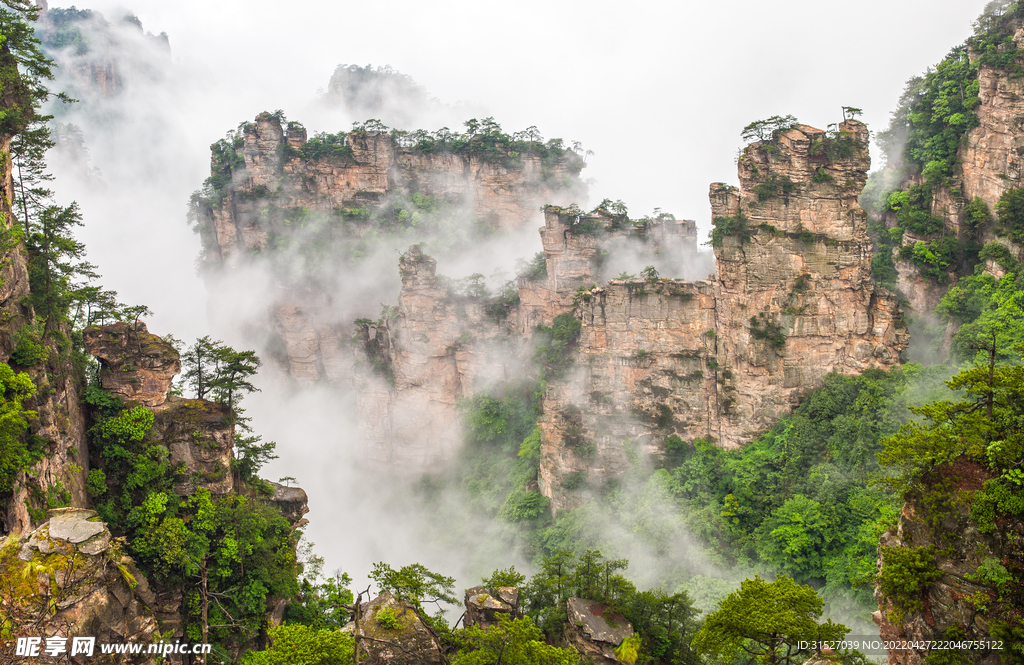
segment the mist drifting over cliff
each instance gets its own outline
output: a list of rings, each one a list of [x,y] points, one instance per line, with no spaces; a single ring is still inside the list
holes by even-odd
[[[465,42],[445,35],[488,32],[488,18],[464,3],[362,7],[306,6],[302,12],[283,11],[279,5],[150,1],[130,9],[147,30],[167,32],[170,46],[120,18],[124,11],[97,2],[102,15],[82,24],[88,39],[109,45],[102,56],[67,53],[57,83],[73,86],[72,72],[97,58],[135,63],[105,95],[79,87],[79,105],[54,108],[55,121],[77,126],[53,163],[61,199],[80,201],[87,221],[82,236],[108,284],[127,301],[148,303],[154,312],[149,329],[188,339],[210,332],[236,346],[273,348],[270,332],[250,325],[271,315],[283,290],[296,295],[297,309],[320,308],[316,325],[337,330],[338,349],[351,349],[351,322],[381,317],[381,309],[399,304],[399,259],[417,242],[437,261],[437,273],[458,281],[479,274],[490,293],[498,293],[542,247],[537,231],[546,222],[537,207],[517,227],[481,234],[470,201],[451,205],[445,223],[360,240],[359,255],[340,256],[351,237],[312,257],[306,252],[329,213],[315,210],[303,221],[309,228],[290,237],[294,245],[268,257],[247,258],[231,275],[203,282],[192,263],[203,247],[185,220],[190,196],[210,173],[210,144],[262,111],[284,110],[285,119],[303,123],[311,138],[317,132],[337,133],[373,116],[394,128],[462,131],[461,121],[492,115],[509,131],[537,126],[549,137],[577,139],[593,153],[581,175],[587,187],[570,187],[555,203],[589,208],[603,199],[624,200],[635,218],[660,208],[696,222],[701,241],[711,226],[707,183],[735,180],[739,129],[752,119],[785,112],[808,118],[834,117],[845,103],[865,107],[868,126],[882,127],[907,73],[922,70],[965,34],[967,24],[985,3],[908,3],[884,7],[892,19],[880,26],[872,19],[881,2],[850,9],[801,2],[645,9],[526,5],[519,10],[529,24],[562,26],[550,39],[531,26],[509,31],[509,43],[467,54]],[[495,568],[532,565],[511,530],[487,516],[492,507],[473,506],[454,469],[430,468],[438,481],[367,465],[352,377],[311,360],[308,380],[283,371],[269,359],[257,392],[245,400],[256,431],[280,446],[267,477],[294,476],[310,495],[309,535],[330,568],[341,567],[362,583],[373,561],[418,562],[472,584]],[[580,515],[576,538],[613,547],[608,556],[629,558],[637,585],[678,586],[682,577],[728,581],[736,576],[688,535],[689,526],[674,517],[659,481],[636,478],[619,487],[618,509],[596,505]],[[704,279],[714,269],[708,250],[653,254],[625,240],[610,249],[607,278],[655,265],[662,278]],[[493,371],[478,378],[477,390],[488,391],[502,376],[507,350],[497,338],[479,341],[475,351]],[[340,64],[387,63],[396,69],[364,88],[352,83],[354,69]],[[909,35],[897,29],[903,18],[925,12],[935,21],[932,29]],[[362,392],[388,393],[387,378],[364,371]],[[813,16],[798,40],[778,38],[766,49],[762,35],[790,35],[803,16]],[[728,41],[708,28],[737,13],[750,19],[729,25]],[[374,18],[387,13],[389,38],[381,41]],[[378,205],[411,204],[395,193]],[[636,464],[649,471],[658,461],[642,456]],[[218,292],[207,306],[206,289]],[[718,584],[710,600],[729,587]]]

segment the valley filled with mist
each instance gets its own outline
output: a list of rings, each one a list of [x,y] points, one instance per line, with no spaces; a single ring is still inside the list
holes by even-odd
[[[1024,660],[1024,432],[1020,428],[1024,334],[1024,189],[1019,184],[1024,141],[1024,4],[1015,1],[841,11],[792,3],[739,9],[759,24],[728,27],[706,9],[614,11],[619,23],[557,8],[522,8],[567,25],[565,35],[495,26],[454,4],[445,30],[422,8],[400,7],[384,22],[363,9],[202,6],[159,2],[78,8],[6,0],[0,5],[3,181],[0,281],[0,567],[0,662],[81,662],[69,653],[30,653],[31,639],[91,636],[108,643],[211,644],[209,656],[165,650],[178,663],[803,663],[1016,663]],[[869,28],[873,10],[930,28],[906,34],[895,20]],[[468,54],[449,43],[464,30],[491,42]],[[734,30],[732,52],[701,32]],[[805,44],[780,38],[798,16]],[[95,662],[130,662],[98,651]]]

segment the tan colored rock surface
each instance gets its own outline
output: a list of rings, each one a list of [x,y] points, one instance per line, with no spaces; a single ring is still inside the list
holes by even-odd
[[[181,371],[180,357],[176,349],[161,338],[148,332],[144,322],[134,324],[118,323],[101,327],[89,327],[84,332],[86,350],[101,361],[100,381],[104,389],[129,401],[136,401],[148,407],[155,407],[163,404],[167,397],[173,377]]]
[[[715,249],[718,275],[714,281],[685,282],[677,280],[612,282],[571,298],[568,307],[582,323],[574,365],[563,381],[549,383],[540,424],[542,431],[540,486],[554,510],[579,506],[600,486],[621,477],[633,458],[663,455],[665,438],[674,434],[685,440],[708,436],[725,448],[740,446],[785,414],[830,371],[856,375],[866,369],[892,367],[909,341],[894,296],[872,284],[870,268],[872,247],[866,231],[866,215],[857,203],[869,165],[866,127],[852,120],[839,127],[855,140],[851,156],[829,163],[811,153],[813,142],[824,138],[824,132],[803,125],[782,134],[770,152],[757,142],[746,149],[739,161],[740,189],[715,183],[710,190],[713,217],[745,216],[746,233],[726,235]],[[755,190],[768,179],[791,181],[794,192],[761,198]],[[586,259],[594,256],[589,238],[582,239],[571,275],[589,275]],[[572,231],[563,221],[560,233],[551,223],[541,234],[565,237],[565,247],[573,248]],[[823,167],[833,180],[817,183],[812,178]]]
[[[144,577],[129,557],[120,552],[105,525],[89,510],[66,508],[51,511],[49,520],[30,533],[0,538],[0,610],[9,622],[14,637],[95,637],[97,643],[150,643],[159,638],[157,622],[152,611],[156,599]],[[103,665],[126,663],[154,663],[153,658],[145,655],[136,657],[101,655],[98,647],[88,662]],[[31,662],[57,662],[43,656]]]

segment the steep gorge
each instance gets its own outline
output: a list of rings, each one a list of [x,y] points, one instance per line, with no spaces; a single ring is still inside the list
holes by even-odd
[[[566,378],[549,381],[543,403],[540,491],[551,499],[552,510],[578,505],[592,488],[621,476],[630,454],[662,455],[666,436],[711,438],[726,448],[737,447],[786,413],[830,371],[849,373],[895,365],[908,340],[893,297],[870,281],[871,244],[866,232],[866,215],[857,203],[869,165],[866,127],[851,119],[831,133],[801,125],[747,148],[740,162],[740,190],[718,183],[711,188],[717,274],[697,283],[657,277],[614,279],[603,267],[630,241],[653,256],[696,256],[696,224],[667,217],[636,221],[601,206],[589,214],[576,207],[545,207],[541,238],[543,266],[516,279],[514,296],[503,301],[458,291],[436,273],[436,261],[415,244],[399,259],[401,286],[397,309],[364,325],[355,345],[344,338],[345,322],[337,321],[328,336],[303,323],[284,357],[294,379],[317,379],[308,349],[319,348],[319,359],[334,382],[353,376],[365,458],[414,468],[450,458],[462,440],[457,401],[498,382],[524,375],[536,326],[550,326],[561,315],[571,315],[582,324]],[[246,132],[235,153],[246,162],[231,174],[236,186],[216,205],[201,208],[200,228],[206,243],[206,257],[227,275],[243,266],[239,246],[267,252],[267,233],[289,233],[288,229],[259,230],[246,191],[286,192],[272,203],[289,210],[314,203],[297,194],[290,174],[341,168],[295,158],[285,162],[283,177],[274,156],[283,139],[275,119],[264,114]],[[457,156],[427,158],[410,153],[395,166],[389,134],[350,135],[354,162],[344,165],[346,183],[378,182],[377,196],[384,196],[385,172],[389,182],[451,182],[456,174],[444,175]],[[475,198],[477,215],[497,215],[505,228],[527,224],[526,205],[492,194],[495,185],[485,184]],[[343,216],[355,185],[348,184],[316,204]],[[327,303],[331,292],[309,289],[305,302]],[[483,165],[472,182],[492,183]],[[535,197],[554,191],[515,186]],[[528,179],[531,166],[504,177]],[[279,314],[271,318],[281,330],[285,321]]]

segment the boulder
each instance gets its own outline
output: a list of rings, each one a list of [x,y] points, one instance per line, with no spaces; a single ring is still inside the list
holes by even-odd
[[[101,327],[89,327],[84,330],[84,344],[87,351],[98,358],[101,364],[100,381],[104,389],[129,401],[137,401],[148,407],[159,406],[165,402],[174,376],[181,371],[180,355],[173,345],[156,335],[149,333],[144,323],[139,322],[135,324],[119,323]]]
[[[281,515],[297,528],[301,521],[304,525],[303,515],[309,512],[307,494],[302,488],[285,486],[278,483],[269,482],[274,491],[268,501],[277,508]]]
[[[568,621],[565,632],[566,642],[591,662],[600,665],[612,665],[622,662],[615,656],[615,648],[635,633],[632,625],[622,617],[608,611],[605,605],[584,599],[570,598],[567,602]]]
[[[491,592],[482,585],[465,590],[465,603],[466,611],[464,621],[466,627],[475,625],[483,628],[498,625],[498,614],[507,614],[513,619],[522,618],[519,590],[515,587],[499,587]]]
[[[391,593],[385,592],[376,598],[362,605],[359,627],[355,634],[360,643],[361,652],[369,655],[368,661],[373,665],[441,665],[447,662],[443,655],[439,639],[433,630],[410,605],[394,598]]]

